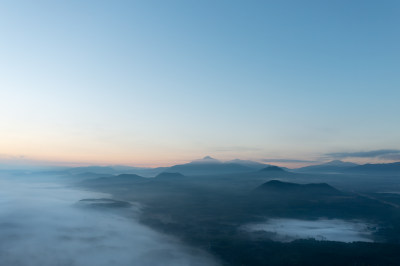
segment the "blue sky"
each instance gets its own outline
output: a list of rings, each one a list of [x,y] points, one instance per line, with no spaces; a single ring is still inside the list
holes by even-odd
[[[106,164],[163,165],[182,162],[207,155],[223,159],[238,158],[260,160],[265,158],[303,160],[319,160],[328,154],[365,152],[373,150],[400,149],[399,133],[400,63],[400,1],[166,1],[2,1],[0,5],[0,115],[0,157],[5,158],[27,158],[31,160]]]

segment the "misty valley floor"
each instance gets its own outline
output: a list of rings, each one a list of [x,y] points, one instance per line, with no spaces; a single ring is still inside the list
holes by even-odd
[[[362,179],[357,175],[315,175],[292,173],[273,168],[272,170],[230,174],[210,174],[198,176],[187,176],[176,173],[162,173],[154,177],[147,178],[134,174],[52,173],[12,174],[0,176],[0,184],[3,189],[0,195],[0,265],[32,265],[36,266],[71,265],[265,265],[400,265],[400,195],[396,193],[397,179],[392,176],[379,180],[380,186],[366,184],[365,180],[377,180],[372,176],[367,176]],[[332,187],[331,182],[341,189]]]
[[[120,202],[111,201],[108,194],[73,189],[57,183],[37,182],[30,180],[0,180],[1,191],[0,197],[0,266],[58,266],[119,265],[123,266],[130,265],[217,265],[216,261],[208,254],[198,249],[188,247],[176,239],[160,233],[138,222],[137,218],[139,210],[137,205],[124,206],[124,211],[118,211]],[[95,200],[95,204],[117,204],[102,208],[89,208],[79,201],[86,198],[104,199],[100,202]]]

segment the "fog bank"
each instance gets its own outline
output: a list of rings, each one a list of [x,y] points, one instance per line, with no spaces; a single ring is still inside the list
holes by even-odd
[[[130,215],[121,215],[111,210],[102,210],[79,207],[78,201],[87,198],[106,198],[110,195],[67,188],[56,183],[30,182],[20,179],[16,180],[0,177],[0,265],[28,266],[84,266],[93,265],[100,266],[111,265],[115,266],[138,265],[216,265],[215,260],[209,255],[202,251],[187,247],[177,240],[159,233],[137,222],[138,208],[134,205],[127,209]]]
[[[367,242],[373,242],[372,235],[374,225],[368,224],[361,221],[349,221],[337,219],[302,220],[294,219],[270,219],[263,223],[243,225],[243,229],[250,232],[261,231],[267,232],[269,237],[273,240],[277,241],[286,242],[292,241],[296,239],[304,239],[313,238],[319,240],[323,240],[345,242],[354,242],[358,241]]]

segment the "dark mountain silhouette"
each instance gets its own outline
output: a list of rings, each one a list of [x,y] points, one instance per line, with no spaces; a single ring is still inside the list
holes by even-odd
[[[281,195],[288,194],[297,195],[299,194],[303,195],[307,194],[310,195],[337,195],[342,193],[333,187],[326,183],[320,183],[300,184],[287,182],[283,182],[278,180],[271,180],[259,186],[256,191],[260,193],[274,193]]]
[[[332,173],[343,172],[343,170],[353,167],[358,166],[358,164],[353,163],[349,162],[345,162],[338,160],[334,160],[329,162],[317,165],[315,165],[294,169],[292,171],[299,172],[322,173]]]

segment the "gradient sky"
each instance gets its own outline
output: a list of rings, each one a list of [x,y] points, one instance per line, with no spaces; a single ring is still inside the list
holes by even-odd
[[[355,152],[386,149],[400,150],[400,1],[231,1],[173,1],[13,1],[0,2],[0,157],[4,160],[30,160],[79,163],[144,165],[170,165],[209,155],[222,159],[276,159],[319,160],[329,153]]]

